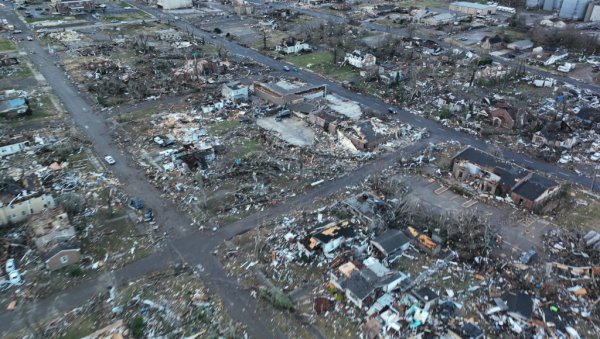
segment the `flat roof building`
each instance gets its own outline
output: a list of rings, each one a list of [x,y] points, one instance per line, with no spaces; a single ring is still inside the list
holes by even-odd
[[[449,10],[454,11],[460,12],[472,15],[484,15],[495,14],[497,7],[489,5],[477,3],[469,2],[464,2],[454,2],[449,5]]]

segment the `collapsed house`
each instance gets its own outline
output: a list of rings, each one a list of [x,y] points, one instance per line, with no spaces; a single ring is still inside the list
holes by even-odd
[[[318,228],[302,242],[298,242],[299,249],[309,257],[315,250],[320,249],[325,256],[331,256],[331,253],[341,246],[342,243],[347,239],[352,238],[355,234],[355,228],[347,221],[342,221],[338,223],[334,222]]]
[[[532,141],[533,145],[542,146],[546,145],[553,147],[558,147],[570,149],[577,145],[579,141],[577,137],[571,134],[573,129],[564,121],[555,121],[557,122],[546,123],[541,130],[533,134]]]
[[[391,292],[408,284],[409,282],[408,276],[401,272],[389,270],[373,257],[369,257],[362,262],[363,269],[359,269],[354,263],[348,262],[340,266],[334,272],[330,272],[330,284],[339,290],[344,292],[347,299],[359,309],[373,305],[379,300],[375,298],[377,294],[388,294],[388,299],[393,301],[393,297],[387,293]],[[375,311],[370,312],[375,313]]]
[[[356,50],[351,53],[347,53],[345,57],[344,62],[353,66],[359,69],[362,69],[372,67],[376,65],[376,57],[369,53],[363,53],[357,50]]]
[[[79,262],[81,257],[79,245],[76,240],[76,234],[75,229],[71,224],[67,213],[60,207],[35,216],[29,221],[33,240],[38,250],[42,255],[47,268],[50,270],[56,270],[69,265],[74,264]]]
[[[40,213],[48,209],[52,209],[56,207],[56,204],[52,195],[47,193],[41,194],[28,195],[24,197],[17,196],[15,197],[5,196],[0,203],[0,226],[4,226],[15,223],[27,220],[28,217],[35,214]]]
[[[344,146],[353,151],[368,151],[372,150],[385,141],[387,137],[371,120],[365,120],[350,124],[346,124],[342,125],[342,128],[338,129],[338,138]]]
[[[222,91],[221,93],[223,97],[234,102],[243,101],[248,101],[248,86],[243,85],[238,81],[233,82],[226,83],[222,85]]]
[[[0,101],[0,117],[9,118],[13,118],[31,114],[31,111],[28,100],[25,98],[16,98],[10,99]]]
[[[469,146],[458,153],[453,159],[452,173],[455,179],[468,182],[478,190],[491,195],[501,196],[509,194],[514,202],[518,205],[533,211],[537,211],[544,207],[545,203],[558,194],[560,185],[552,180],[526,170],[516,165],[501,160],[487,153]]]

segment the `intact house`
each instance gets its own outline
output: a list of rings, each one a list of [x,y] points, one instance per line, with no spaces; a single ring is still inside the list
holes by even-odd
[[[68,215],[61,207],[35,216],[29,221],[32,237],[38,250],[42,255],[49,270],[54,270],[80,262],[81,257],[79,244],[77,242],[75,229],[71,224],[69,220]]]
[[[565,121],[557,121],[555,122],[547,123],[538,131],[533,134],[532,141],[533,144],[539,146],[545,146],[558,147],[568,149],[570,149],[577,145],[579,141],[576,136],[572,135],[572,129]]]
[[[396,259],[405,251],[409,248],[410,244],[410,239],[406,236],[398,229],[388,229],[380,235],[373,239],[371,241],[372,246],[379,252],[385,263],[390,264]]]
[[[544,206],[546,202],[556,196],[560,191],[560,185],[552,180],[534,173],[530,173],[527,177],[522,180],[513,187],[511,195],[512,200],[519,206],[524,207],[529,210],[539,210]]]
[[[296,54],[305,51],[311,51],[312,49],[309,44],[294,38],[289,38],[287,39],[282,39],[281,43],[275,47],[275,51],[280,53],[289,54]]]
[[[344,60],[344,63],[347,63],[359,69],[362,69],[372,67],[376,65],[376,57],[369,53],[363,53],[357,50],[356,50],[351,53],[347,53]]]
[[[30,216],[44,211],[48,209],[52,209],[56,207],[56,204],[52,195],[50,194],[38,194],[34,195],[21,198],[14,198],[9,201],[4,201],[0,202],[0,226],[2,226],[27,220]]]
[[[480,150],[471,147],[467,147],[456,155],[453,160],[453,176],[458,180],[471,182],[478,190],[495,195],[502,195],[509,194],[514,203],[527,209],[536,212],[542,210],[549,201],[557,195],[561,186],[553,180],[528,171],[516,165],[501,161],[497,158]]]
[[[234,81],[236,82],[231,82],[223,84],[221,93],[223,97],[234,102],[243,101],[248,101],[248,86],[243,85],[238,81]]]
[[[302,101],[306,99],[310,100],[325,97],[327,90],[326,85],[320,85],[316,86],[304,84],[300,85],[282,80],[276,83],[270,83],[270,84],[255,82],[253,86],[255,95],[256,95],[262,99],[277,105],[283,106],[284,105]]]

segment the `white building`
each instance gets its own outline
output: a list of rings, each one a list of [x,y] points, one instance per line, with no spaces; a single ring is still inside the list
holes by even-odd
[[[232,101],[244,101],[248,100],[248,86],[241,85],[239,82],[235,81],[236,82],[230,82],[222,85],[222,95],[223,97]]]
[[[285,42],[281,44],[276,46],[275,51],[278,52],[288,54],[296,54],[303,51],[310,51],[312,50],[309,44],[305,43],[302,43],[297,41],[295,44],[291,45],[287,45]]]
[[[52,195],[50,194],[45,194],[31,198],[30,199],[15,203],[11,203],[4,206],[0,206],[0,227],[7,224],[20,222],[26,220],[31,215],[39,213],[47,209],[52,209],[56,208],[56,204]]]
[[[361,69],[371,67],[376,65],[376,57],[373,55],[368,53],[364,54],[357,50],[356,50],[351,53],[347,53],[345,57],[344,62],[349,64],[357,68]]]
[[[192,7],[192,0],[158,0],[157,3],[157,7],[166,10],[176,9],[187,8]]]

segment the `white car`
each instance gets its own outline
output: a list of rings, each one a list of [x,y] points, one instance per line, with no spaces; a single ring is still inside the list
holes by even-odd
[[[8,274],[9,276],[9,280],[12,285],[16,285],[17,286],[22,285],[23,282],[22,281],[21,276],[19,272],[15,270],[16,271],[13,271]]]
[[[16,270],[15,260],[12,258],[9,259],[8,259],[5,265],[6,271],[8,273],[12,273],[10,272],[16,271]]]
[[[595,153],[590,156],[590,160],[595,161],[600,161],[600,152],[597,152]]]
[[[116,162],[114,158],[112,156],[108,155],[104,157],[105,161],[110,165],[114,165]]]

